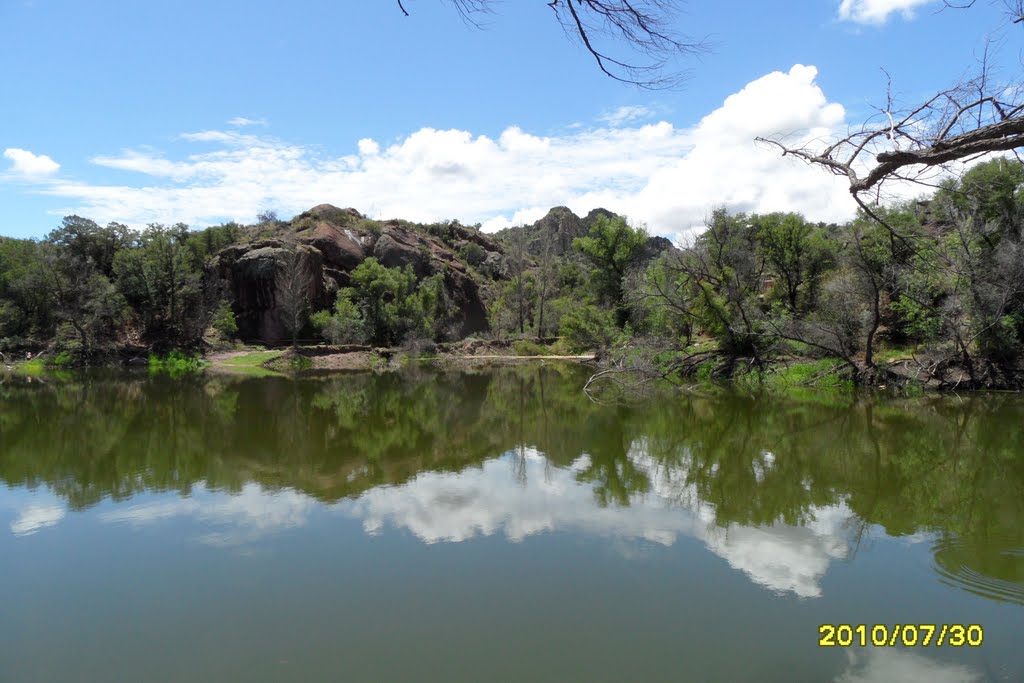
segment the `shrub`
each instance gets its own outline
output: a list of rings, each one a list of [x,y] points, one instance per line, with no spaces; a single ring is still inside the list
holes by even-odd
[[[530,340],[523,339],[513,342],[513,349],[516,351],[517,355],[524,356],[534,356],[545,355],[549,352],[546,348]]]
[[[326,310],[315,313],[311,318],[311,322],[324,338],[335,344],[363,343],[366,339],[366,333],[362,317],[358,308],[353,300],[353,290],[346,288],[339,290],[333,311]]]
[[[619,333],[615,320],[613,312],[601,309],[593,304],[588,304],[565,313],[560,322],[560,333],[570,348],[575,351],[579,351],[606,348],[613,342]]]
[[[47,366],[58,368],[65,368],[71,366],[74,362],[74,356],[67,351],[62,351],[52,358],[45,362]]]
[[[177,351],[172,351],[163,357],[150,353],[148,367],[151,374],[165,373],[173,377],[177,377],[198,372],[202,370],[204,363],[200,358]]]
[[[470,265],[475,267],[480,265],[486,261],[488,255],[486,250],[478,244],[472,242],[468,242],[459,249],[460,256]]]
[[[211,326],[226,339],[231,339],[237,334],[238,330],[237,322],[233,311],[227,302],[222,302],[214,314]]]

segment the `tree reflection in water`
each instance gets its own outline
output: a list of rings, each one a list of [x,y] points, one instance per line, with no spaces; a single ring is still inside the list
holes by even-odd
[[[654,542],[694,534],[737,567],[760,575],[764,584],[813,595],[821,568],[784,577],[785,556],[772,571],[743,556],[743,535],[771,534],[778,548],[814,545],[824,562],[854,554],[875,525],[890,536],[931,535],[936,570],[943,580],[991,598],[1024,604],[1024,402],[1019,397],[982,395],[967,398],[869,399],[814,402],[732,395],[672,394],[629,405],[597,405],[582,395],[585,369],[551,364],[481,371],[313,376],[300,379],[213,377],[174,380],[140,375],[83,374],[44,383],[0,383],[0,480],[12,487],[47,487],[72,510],[85,509],[104,499],[125,500],[145,491],[242,491],[296,492],[324,503],[346,501],[366,515],[368,529],[399,523],[398,496],[410,509],[452,522],[450,530],[422,530],[424,540],[450,540],[499,529],[512,538],[567,524],[587,528],[630,529],[640,521],[653,527],[627,532]],[[22,533],[58,523],[64,510],[49,504],[15,521]],[[508,481],[529,492],[521,499],[508,498]],[[549,512],[546,520],[529,519],[529,509]],[[553,505],[557,490],[574,505]],[[500,479],[507,460],[513,470],[507,482]],[[474,522],[469,513],[491,518]]]

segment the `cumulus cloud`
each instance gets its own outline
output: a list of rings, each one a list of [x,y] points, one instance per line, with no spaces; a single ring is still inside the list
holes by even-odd
[[[814,66],[795,65],[787,72],[773,72],[754,81],[726,99],[723,105],[705,117],[689,134],[694,143],[691,149],[674,164],[653,171],[644,187],[638,192],[621,200],[626,214],[641,218],[652,226],[676,226],[677,237],[700,227],[703,218],[715,204],[735,211],[801,211],[813,220],[843,220],[853,215],[853,208],[845,183],[819,169],[800,164],[756,143],[754,138],[786,135],[796,147],[809,140],[826,139],[845,128],[845,109],[839,104],[830,102],[815,81],[817,70]]]
[[[934,2],[934,0],[842,0],[839,9],[839,16],[841,20],[864,24],[884,24],[892,14],[898,14],[905,19],[911,19],[914,15],[914,10],[924,5]]]
[[[380,153],[380,147],[378,143],[371,139],[365,138],[358,141],[357,146],[361,155],[366,156],[375,156]]]
[[[564,205],[581,214],[600,206],[626,215],[657,233],[684,240],[717,205],[738,211],[800,210],[813,220],[845,220],[855,209],[841,179],[799,163],[753,141],[756,136],[791,134],[790,141],[825,137],[846,129],[844,107],[829,101],[815,81],[817,69],[797,64],[787,72],[774,72],[754,80],[691,128],[662,121],[640,125],[633,121],[647,111],[641,107],[624,107],[608,116],[605,125],[544,137],[511,125],[497,136],[477,135],[469,131],[423,128],[389,144],[368,138],[357,140],[355,154],[327,157],[317,149],[237,130],[208,130],[183,134],[181,140],[203,148],[176,160],[145,149],[95,157],[94,164],[140,174],[139,181],[113,186],[55,178],[40,183],[39,191],[73,203],[67,210],[104,222],[115,220],[135,225],[181,221],[197,226],[228,220],[249,221],[268,206],[285,216],[324,202],[357,208],[377,218],[398,217],[421,221],[455,218],[493,230],[541,217],[551,206]]]
[[[14,174],[32,178],[44,177],[56,173],[61,166],[47,155],[37,155],[27,150],[16,148],[8,148],[4,150],[3,156],[12,161],[11,170]]]

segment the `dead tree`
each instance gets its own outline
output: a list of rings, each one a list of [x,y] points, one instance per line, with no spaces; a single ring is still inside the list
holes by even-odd
[[[976,75],[934,95],[922,103],[907,107],[894,102],[890,81],[885,105],[858,129],[821,147],[809,144],[792,145],[781,137],[756,139],[779,148],[784,156],[790,155],[847,179],[850,193],[863,211],[874,220],[896,233],[871,207],[883,197],[884,185],[894,181],[906,181],[934,187],[937,177],[954,169],[955,165],[991,153],[1014,151],[1024,146],[1024,84],[1019,74],[1009,81],[993,77],[987,43]],[[1024,3],[1016,2],[1008,6],[1007,19],[1011,28],[1024,21]],[[973,0],[959,4],[947,1],[947,7],[964,9],[974,5]]]
[[[306,317],[309,307],[309,287],[311,276],[309,265],[309,257],[299,245],[290,245],[284,252],[278,262],[276,277],[276,301],[281,321],[291,337],[291,344],[293,349],[297,347],[297,338],[306,321]]]
[[[686,72],[667,70],[669,63],[677,57],[701,55],[709,50],[706,41],[692,40],[677,33],[672,26],[682,3],[677,0],[543,0],[551,9],[568,37],[580,42],[595,61],[600,71],[614,80],[649,89],[671,88],[686,79]],[[448,0],[468,23],[479,27],[479,17],[492,12],[498,0]],[[612,51],[616,43],[640,58],[637,62]],[[397,0],[400,10],[409,17],[404,0]],[[608,47],[598,41],[599,36],[608,38]]]

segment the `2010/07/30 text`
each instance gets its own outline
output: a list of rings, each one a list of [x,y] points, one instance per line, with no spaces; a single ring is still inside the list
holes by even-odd
[[[894,647],[898,646],[913,647],[943,646],[962,647],[977,647],[982,644],[984,635],[982,626],[975,624],[896,624],[892,625],[880,624],[871,625],[861,624],[821,624],[818,629],[819,637],[818,645],[822,647],[844,647],[855,646]]]

